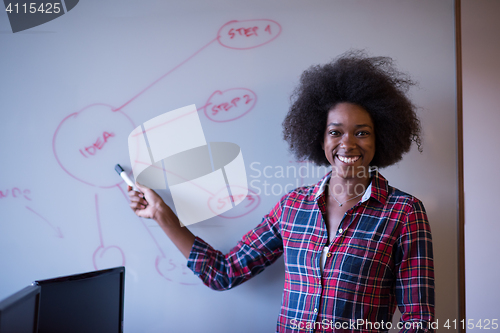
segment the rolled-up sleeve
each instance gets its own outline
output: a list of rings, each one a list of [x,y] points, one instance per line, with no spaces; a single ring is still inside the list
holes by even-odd
[[[279,221],[281,217],[283,198],[263,219],[259,225],[244,235],[238,243],[229,253],[225,254],[214,249],[200,238],[196,237],[188,259],[187,265],[203,282],[207,286],[215,290],[224,290],[232,288],[244,282],[263,271],[267,267],[277,260],[283,254],[283,244],[280,232]]]

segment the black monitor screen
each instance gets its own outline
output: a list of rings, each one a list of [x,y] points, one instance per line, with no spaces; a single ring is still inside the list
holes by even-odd
[[[125,272],[124,266],[116,268],[69,276],[35,282],[41,287],[39,333],[90,333],[119,333],[123,332],[124,277]]]
[[[38,314],[40,297],[40,286],[32,285],[21,290],[5,299],[0,302],[0,333],[37,333]]]

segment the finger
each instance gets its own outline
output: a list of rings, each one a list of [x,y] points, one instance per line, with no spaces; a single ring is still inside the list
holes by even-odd
[[[139,192],[134,190],[131,188],[130,188],[131,190],[127,192],[130,198],[131,197],[135,196],[139,197],[144,198],[144,193]]]
[[[129,185],[127,188],[127,192],[130,192],[132,189],[133,188]]]
[[[135,196],[139,194],[141,192],[134,191],[133,189],[127,192],[129,196]]]
[[[142,193],[153,192],[153,190],[148,187],[137,182],[136,181],[136,186]]]
[[[145,205],[146,207],[148,204],[147,200],[144,199],[140,197],[136,196],[132,197],[130,199],[131,203],[132,202]]]
[[[136,181],[135,183],[136,187],[142,191],[144,189],[148,189],[147,187],[141,184]]]
[[[143,199],[143,196],[139,194],[141,193],[134,191],[130,191],[132,192],[128,192],[129,199],[132,201],[136,201],[140,199]]]
[[[146,208],[146,205],[142,204],[143,203],[134,202],[132,203],[130,203],[130,208],[135,211],[140,210],[142,210]]]
[[[138,183],[136,183],[136,185],[140,192],[138,192],[139,197],[143,198],[147,200],[156,200],[156,199],[158,196],[155,191],[145,186]]]

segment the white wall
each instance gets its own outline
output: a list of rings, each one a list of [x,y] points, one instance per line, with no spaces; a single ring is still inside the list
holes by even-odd
[[[500,67],[499,63],[500,55],[500,0],[462,0],[463,95],[464,121],[465,224],[466,288],[466,318],[477,324],[479,319],[485,320],[499,319],[500,315],[499,307],[500,293],[499,280],[500,266],[498,257],[500,253],[500,220],[497,207],[500,184],[497,167],[500,163],[499,149],[500,143]]]

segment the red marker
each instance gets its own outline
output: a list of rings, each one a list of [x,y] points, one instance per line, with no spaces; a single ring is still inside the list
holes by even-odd
[[[124,181],[136,191],[141,192],[136,188],[135,184],[129,177],[122,167],[118,164],[116,164],[115,169]]]

